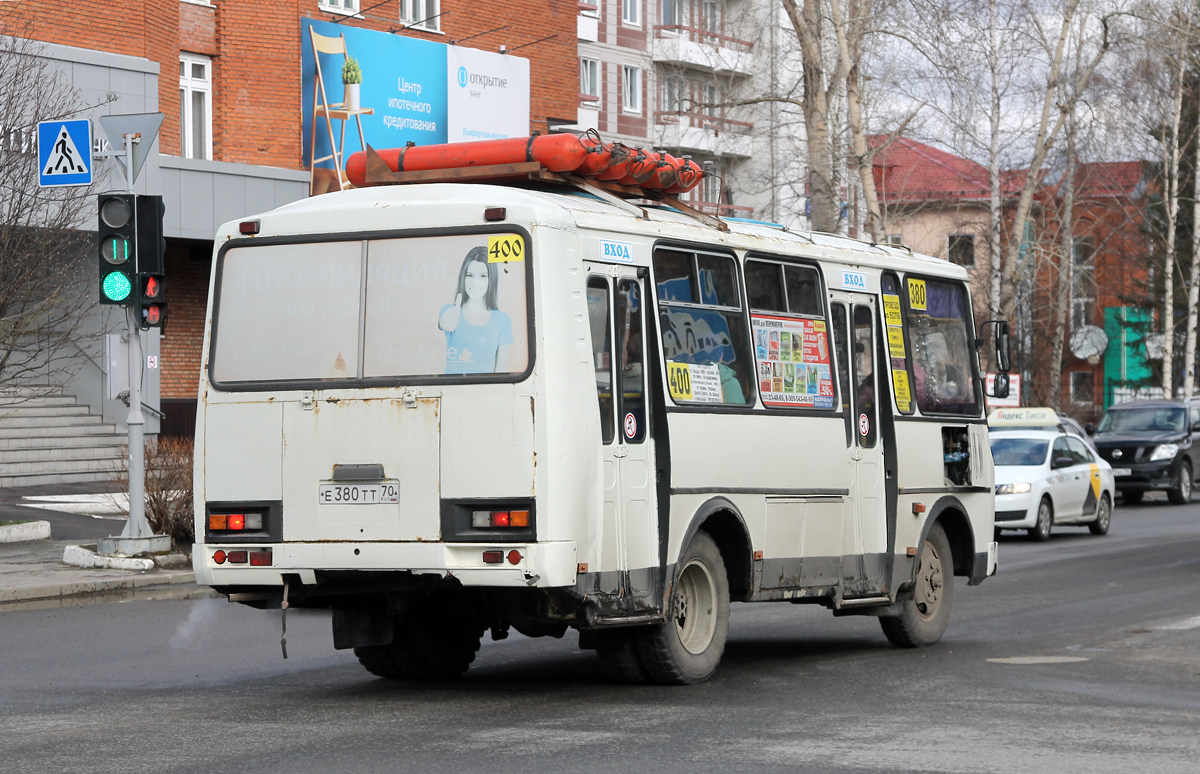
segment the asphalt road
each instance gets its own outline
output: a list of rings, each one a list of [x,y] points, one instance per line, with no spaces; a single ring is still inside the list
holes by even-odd
[[[512,638],[485,646],[464,680],[447,687],[386,682],[367,675],[348,652],[333,651],[327,614],[288,614],[289,661],[279,657],[279,612],[261,612],[213,599],[122,603],[0,613],[0,770],[7,772],[463,772],[476,771],[835,772],[1188,772],[1200,769],[1200,503],[1177,508],[1154,502],[1115,510],[1112,533],[1100,539],[1081,529],[1060,529],[1046,545],[1011,536],[1002,539],[1000,575],[975,588],[958,585],[951,627],[940,645],[915,652],[891,648],[873,618],[834,619],[825,609],[787,605],[736,605],[725,661],[713,681],[696,687],[625,686],[608,683],[592,653],[578,651],[574,632],[559,640]]]

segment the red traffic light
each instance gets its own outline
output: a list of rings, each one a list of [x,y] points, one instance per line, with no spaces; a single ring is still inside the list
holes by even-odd
[[[161,294],[161,283],[155,276],[150,276],[145,278],[145,284],[143,294],[143,298],[148,299],[158,299]]]
[[[160,307],[157,305],[151,305],[144,307],[144,321],[147,326],[160,326],[162,319],[162,313]]]

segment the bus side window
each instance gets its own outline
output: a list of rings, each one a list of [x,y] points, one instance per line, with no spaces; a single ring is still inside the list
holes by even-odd
[[[834,301],[831,305],[832,326],[837,358],[837,366],[839,389],[841,400],[841,407],[845,420],[847,446],[851,443],[853,428],[853,412],[850,404],[849,373],[849,360],[851,356],[848,344],[848,323],[846,305]]]
[[[732,256],[695,252],[684,253],[674,249],[658,249],[654,255],[654,280],[657,290],[661,344],[666,367],[667,391],[676,404],[746,405],[754,402],[751,380],[754,368],[742,305],[736,262]]]
[[[626,442],[639,443],[646,438],[646,399],[644,378],[643,307],[639,282],[632,280],[621,280],[618,287],[616,311],[617,332],[620,360],[618,375],[619,402],[622,431]]]
[[[591,334],[593,359],[602,433],[604,445],[611,443],[614,438],[614,408],[612,384],[611,355],[611,330],[609,314],[609,290],[607,281],[601,277],[589,277],[587,285],[587,302]]]

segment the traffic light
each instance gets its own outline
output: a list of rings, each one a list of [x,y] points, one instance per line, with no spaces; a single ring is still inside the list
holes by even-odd
[[[107,193],[98,195],[99,269],[100,304],[128,306],[133,300],[137,251],[137,240],[135,210],[135,195],[127,193]]]
[[[166,243],[164,238],[163,221],[165,210],[161,195],[137,195],[136,200],[137,226],[137,296],[135,302],[135,318],[142,328],[165,328],[166,306],[164,290],[165,258]]]
[[[165,327],[167,305],[164,298],[163,276],[158,274],[138,274],[138,281],[137,318],[142,328],[156,327],[161,328]]]

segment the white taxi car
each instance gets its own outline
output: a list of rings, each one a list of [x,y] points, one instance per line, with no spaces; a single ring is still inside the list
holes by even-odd
[[[993,427],[990,434],[996,484],[995,531],[1025,529],[1034,540],[1048,540],[1054,525],[1087,526],[1094,535],[1105,535],[1109,529],[1116,486],[1111,466],[1078,437],[1056,430],[1004,429]]]

